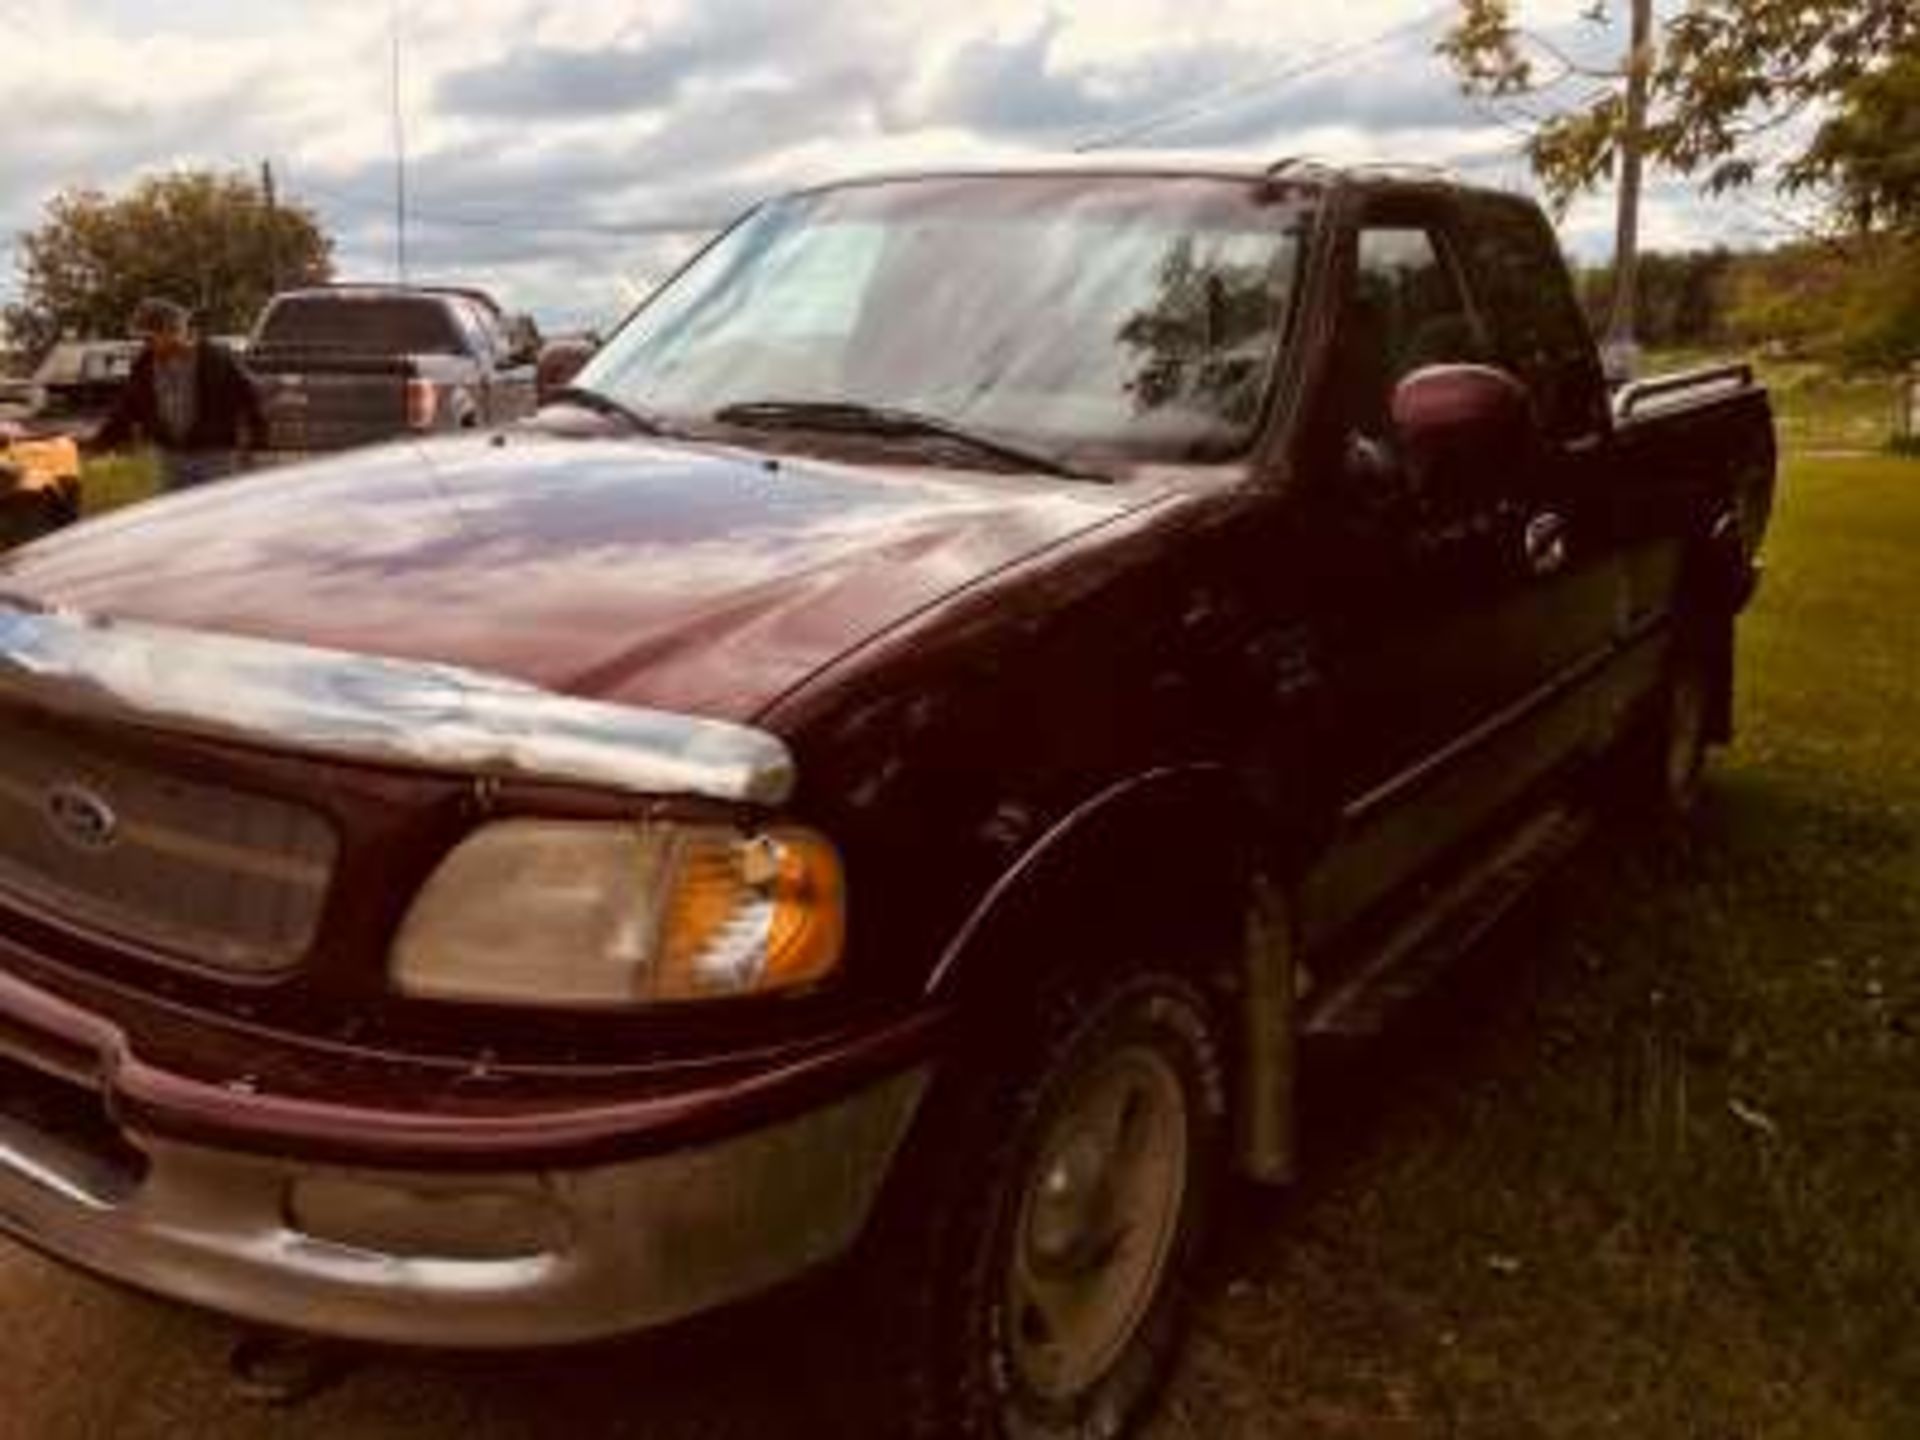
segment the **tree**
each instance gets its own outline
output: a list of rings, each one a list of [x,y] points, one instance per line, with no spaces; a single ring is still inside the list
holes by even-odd
[[[1646,252],[1639,257],[1638,339],[1648,346],[1662,349],[1707,347],[1724,340],[1729,285],[1736,267],[1736,256],[1724,249],[1686,252]],[[1578,275],[1581,301],[1596,332],[1604,326],[1610,314],[1614,285],[1613,266],[1605,265],[1582,269]]]
[[[190,307],[205,333],[244,332],[277,284],[321,283],[332,275],[331,244],[310,208],[294,203],[270,204],[263,188],[243,174],[192,171],[147,178],[119,198],[91,189],[66,190],[48,202],[43,223],[21,237],[20,260],[23,300],[7,309],[7,325],[24,350],[35,355],[63,336],[103,337],[122,334],[132,308],[143,296],[162,296]]]
[[[1849,88],[1844,106],[1820,128],[1813,142],[1799,160],[1796,174],[1803,183],[1824,183],[1836,196],[1843,211],[1857,229],[1894,228],[1920,240],[1920,45],[1911,52],[1894,58],[1884,69],[1863,76]]]
[[[1796,355],[1874,370],[1902,366],[1920,353],[1920,238],[1892,232],[1848,236],[1844,243],[1801,241],[1763,253],[1739,257],[1731,270],[1727,290],[1727,327],[1731,337],[1744,344],[1766,344]]]
[[[1854,221],[1920,227],[1920,159],[1914,151],[1920,95],[1920,5],[1913,0],[1694,0],[1663,24],[1648,72],[1650,110],[1642,135],[1649,160],[1720,191],[1751,184],[1777,164],[1774,180],[1784,188],[1822,190]],[[1507,109],[1526,125],[1529,161],[1558,206],[1603,182],[1616,168],[1628,119],[1616,69],[1586,64],[1563,46],[1515,27],[1510,0],[1461,0],[1460,18],[1441,45],[1467,93]],[[1609,24],[1605,0],[1586,15],[1593,25]]]

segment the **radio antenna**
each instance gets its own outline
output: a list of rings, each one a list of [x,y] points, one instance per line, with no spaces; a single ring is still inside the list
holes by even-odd
[[[405,122],[402,88],[402,59],[399,0],[389,0],[390,33],[390,79],[393,141],[395,161],[395,250],[397,279],[402,286],[408,283],[407,226],[407,164]]]

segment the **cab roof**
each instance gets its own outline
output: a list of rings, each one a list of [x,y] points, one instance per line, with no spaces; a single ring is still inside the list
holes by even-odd
[[[920,166],[844,172],[804,190],[829,189],[844,185],[918,179],[1074,175],[1202,177],[1283,183],[1309,189],[1328,189],[1343,185],[1481,190],[1447,167],[1396,161],[1337,162],[1308,155],[1269,155],[1247,151],[1196,151],[1165,149],[1115,150],[989,156],[936,162]]]

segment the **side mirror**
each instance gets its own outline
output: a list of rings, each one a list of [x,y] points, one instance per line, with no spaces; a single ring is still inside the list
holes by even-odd
[[[1491,471],[1508,470],[1527,461],[1537,439],[1533,408],[1527,388],[1509,372],[1488,366],[1453,364],[1421,368],[1400,381],[1391,398],[1391,421],[1401,457],[1415,483],[1453,489]]]
[[[518,313],[506,317],[504,327],[509,344],[508,362],[516,366],[536,363],[542,349],[542,338],[537,324],[530,314]]]
[[[537,363],[537,391],[542,402],[550,392],[569,383],[594,355],[596,347],[580,337],[549,340],[541,349]]]

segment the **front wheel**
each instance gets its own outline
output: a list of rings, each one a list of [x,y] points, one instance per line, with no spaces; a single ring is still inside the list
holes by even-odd
[[[1136,973],[1061,996],[1023,1048],[1025,1062],[945,1117],[945,1132],[927,1135],[930,1163],[906,1203],[909,1240],[876,1278],[891,1293],[889,1327],[910,1352],[901,1358],[913,1433],[987,1440],[1068,1440],[1125,1435],[1154,1400],[1183,1330],[1186,1290],[1222,1157],[1224,1096],[1220,1046],[1212,1005],[1179,974]]]

